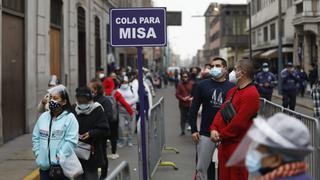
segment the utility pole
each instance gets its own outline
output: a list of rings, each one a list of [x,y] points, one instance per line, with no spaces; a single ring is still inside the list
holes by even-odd
[[[282,4],[282,0],[278,0],[278,11],[279,9],[278,18],[278,91],[281,95],[282,93],[282,83],[281,72],[283,68],[282,51],[282,37],[283,33],[282,22]]]
[[[252,62],[253,61],[252,56],[252,26],[251,22],[252,24],[251,19],[251,2],[249,2],[248,5],[249,22],[249,58]]]

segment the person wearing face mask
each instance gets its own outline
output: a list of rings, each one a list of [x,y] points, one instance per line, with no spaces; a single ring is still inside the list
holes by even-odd
[[[44,112],[49,110],[50,93],[48,91],[47,93],[42,99],[39,103],[37,107],[37,109],[40,114]],[[49,81],[48,86],[49,89],[53,87],[58,86],[60,83],[56,75],[51,75],[51,77]]]
[[[96,79],[99,79],[102,83],[104,81],[105,77],[104,69],[102,67],[98,67],[96,70]]]
[[[212,157],[215,149],[215,144],[210,139],[210,132],[209,128],[215,116],[226,97],[227,93],[235,84],[229,82],[226,78],[227,72],[227,61],[221,57],[217,57],[212,59],[209,72],[211,78],[205,79],[199,82],[196,87],[194,93],[193,99],[190,110],[190,122],[191,128],[192,138],[196,145],[197,153],[196,180],[208,180],[207,171],[209,166],[212,161]],[[197,119],[200,106],[202,106],[200,130],[197,126]]]
[[[41,115],[37,121],[32,134],[32,150],[36,158],[36,163],[40,170],[40,180],[54,179],[51,175],[50,171],[54,169],[58,169],[62,170],[59,164],[59,159],[69,157],[73,152],[77,145],[78,141],[78,132],[79,126],[77,120],[71,112],[70,114],[71,108],[69,97],[65,87],[63,85],[59,85],[48,90],[50,96],[49,107],[48,105],[49,110],[41,114]],[[68,179],[62,174],[56,178],[63,180]]]
[[[103,95],[104,93],[102,84],[100,80],[96,79],[92,79],[89,84],[90,90],[91,90],[93,94],[93,98],[94,102],[98,102],[103,107],[106,119],[106,121],[109,125],[110,129],[112,125],[112,123],[109,121],[112,121],[113,116],[112,105],[111,101],[107,97]],[[102,180],[106,178],[107,177],[108,169],[107,147],[107,138],[110,138],[111,134],[111,130],[106,133],[110,135],[103,141],[102,140],[103,145],[104,155],[103,157],[105,158],[105,164],[101,166],[101,174],[99,179]]]
[[[282,113],[278,113],[266,119],[259,117],[255,119],[253,124],[248,131],[245,137],[237,148],[233,155],[231,157],[227,164],[228,167],[245,165],[249,172],[252,179],[257,180],[311,180],[312,178],[307,172],[308,166],[304,160],[313,150],[310,133],[307,127],[302,122],[295,118]]]
[[[185,134],[186,123],[188,123],[189,117],[189,111],[192,99],[191,95],[192,87],[192,83],[189,78],[188,71],[187,73],[186,71],[181,73],[181,82],[179,82],[176,88],[176,92],[175,95],[179,102],[180,116],[180,125],[181,131],[180,135],[182,136],[186,135]]]
[[[295,110],[296,100],[296,96],[298,92],[299,87],[298,82],[299,84],[300,78],[298,72],[299,71],[296,71],[292,63],[290,62],[289,61],[286,68],[282,70],[281,74],[282,82],[282,88],[283,102],[282,104],[284,108],[288,108],[292,110]]]
[[[91,90],[87,87],[80,87],[76,89],[76,104],[73,109],[73,112],[77,119],[79,124],[79,140],[84,143],[91,145],[90,152],[90,156],[88,160],[83,159],[79,159],[81,163],[84,173],[75,180],[89,180],[98,179],[98,167],[104,167],[106,163],[104,144],[105,139],[110,131],[109,126],[106,120],[107,118],[105,114],[102,106],[98,103],[93,101],[93,95]]]
[[[270,101],[271,101],[272,98],[273,88],[276,86],[277,82],[275,75],[269,71],[269,68],[268,63],[263,63],[262,66],[262,71],[258,73],[255,77],[255,83],[260,95],[260,97],[264,98]]]
[[[136,103],[137,103],[139,99],[138,95],[135,90],[134,92],[133,90],[129,83],[129,80],[127,76],[124,76],[122,80],[121,81],[121,85],[118,91],[123,97],[129,105],[130,105],[134,112],[133,115],[130,116],[128,112],[121,106],[119,108],[119,126],[120,130],[119,141],[119,146],[123,146],[125,142],[130,147],[134,146],[133,145],[132,141],[133,127],[133,122],[135,122],[134,117],[135,117],[136,107]]]
[[[226,167],[227,160],[228,160],[250,127],[253,121],[253,119],[258,113],[260,103],[259,100],[259,94],[253,82],[254,69],[253,64],[250,60],[240,60],[235,63],[235,68],[229,75],[229,81],[236,83],[236,87],[232,88],[227,95],[226,101],[222,104],[220,109],[216,115],[210,127],[211,137],[212,141],[219,144],[218,148],[219,174],[219,179],[228,180],[248,180],[248,171],[243,167]],[[229,112],[230,115],[224,112]]]

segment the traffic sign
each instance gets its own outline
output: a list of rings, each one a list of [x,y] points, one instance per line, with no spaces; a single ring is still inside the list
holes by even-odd
[[[110,14],[110,26],[111,42],[111,46],[120,47],[128,46],[133,47],[144,47],[165,46],[167,42],[166,35],[167,31],[166,20],[166,8],[154,7],[156,8],[127,8],[121,9],[119,8],[115,9],[111,9]]]

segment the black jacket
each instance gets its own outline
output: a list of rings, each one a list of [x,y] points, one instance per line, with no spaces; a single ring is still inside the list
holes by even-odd
[[[113,117],[112,104],[108,98],[102,95],[98,95],[94,97],[94,101],[97,102],[102,105],[102,106],[104,110],[105,115],[107,123],[109,124],[109,122]]]
[[[105,141],[105,138],[107,135],[108,130],[109,126],[106,120],[106,118],[105,114],[103,110],[100,106],[95,109],[89,114],[88,115],[84,114],[80,114],[78,115],[75,111],[75,107],[74,105],[73,112],[77,119],[79,124],[79,134],[81,135],[87,132],[89,132],[89,139],[82,141],[89,144],[91,144],[92,148],[92,152],[89,160],[80,160],[81,164],[89,168],[95,168],[97,167],[105,164],[105,157],[103,141]]]

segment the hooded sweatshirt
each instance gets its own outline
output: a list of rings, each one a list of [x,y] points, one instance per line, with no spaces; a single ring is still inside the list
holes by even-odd
[[[131,107],[128,103],[118,91],[117,90],[114,94],[114,99],[122,105],[127,111],[130,115],[130,116],[133,115],[133,111]],[[112,93],[115,87],[113,80],[111,77],[108,77],[107,79],[106,77],[103,83],[104,88],[106,96],[111,96]]]
[[[50,110],[42,114],[39,118],[34,128],[32,136],[32,143],[33,147],[32,150],[36,157],[36,163],[40,168],[42,170],[48,170],[50,166],[49,159],[49,154],[48,147],[50,150],[50,154],[51,164],[58,164],[57,156],[62,158],[62,156],[66,157],[70,156],[72,152],[77,145],[78,141],[78,135],[79,127],[78,122],[74,115],[66,111],[62,112],[52,123],[50,139],[49,145],[48,145],[49,135],[49,128],[51,119],[51,115]]]

